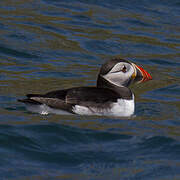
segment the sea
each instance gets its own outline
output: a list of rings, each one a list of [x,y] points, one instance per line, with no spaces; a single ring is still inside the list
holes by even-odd
[[[180,180],[180,0],[174,0],[90,0],[0,0],[0,7],[0,180],[7,180],[131,180]],[[27,111],[24,105],[16,100],[24,98],[27,93],[46,93],[50,91],[81,86],[95,86],[98,72],[102,64],[114,57],[124,58],[142,67],[150,73],[153,79],[145,83],[135,84],[130,87],[135,95],[136,103],[135,114],[131,117],[125,118],[121,117],[54,114],[44,115]]]

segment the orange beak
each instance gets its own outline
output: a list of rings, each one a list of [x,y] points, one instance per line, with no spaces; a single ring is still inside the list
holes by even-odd
[[[134,77],[135,75],[134,80],[135,81],[139,83],[147,81],[152,80],[152,76],[145,70],[141,67],[135,64],[132,65],[135,67],[135,72],[136,70]]]

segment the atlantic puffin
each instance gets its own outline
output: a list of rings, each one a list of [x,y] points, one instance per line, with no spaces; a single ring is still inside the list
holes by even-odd
[[[42,114],[56,113],[57,114],[66,114],[91,115],[118,116],[121,117],[128,117],[133,115],[135,110],[135,102],[134,95],[128,86],[132,83],[138,82],[139,83],[147,81],[152,79],[151,75],[141,67],[127,60],[119,58],[114,58],[109,60],[104,64],[102,65],[98,75],[96,87],[75,87],[67,89],[57,90],[49,92],[45,94],[27,94],[27,99],[19,99],[18,101],[26,104],[29,111],[36,112]]]

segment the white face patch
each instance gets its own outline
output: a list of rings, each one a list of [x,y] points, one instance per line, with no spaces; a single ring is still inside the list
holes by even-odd
[[[111,83],[116,85],[119,86],[126,86],[131,79],[132,76],[135,70],[134,69],[133,65],[130,64],[125,62],[122,62],[118,63],[112,68],[110,72],[109,72],[105,75],[102,76]],[[125,70],[124,72],[124,68],[125,66]]]

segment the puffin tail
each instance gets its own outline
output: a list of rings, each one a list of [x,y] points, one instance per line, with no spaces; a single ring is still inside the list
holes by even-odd
[[[43,95],[37,94],[27,94],[26,96],[28,97],[25,99],[19,99],[16,101],[21,102],[27,104],[31,104],[38,105],[43,104],[39,102],[32,99],[30,98],[35,97],[43,97]]]

